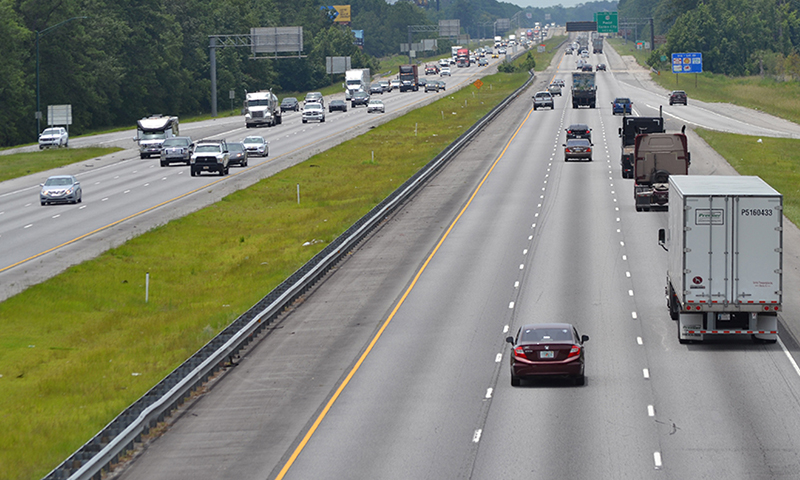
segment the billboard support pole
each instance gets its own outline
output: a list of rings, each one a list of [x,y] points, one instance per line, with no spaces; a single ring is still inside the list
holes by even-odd
[[[210,65],[211,87],[211,117],[217,117],[217,95],[216,56],[216,38],[212,36],[210,39]]]

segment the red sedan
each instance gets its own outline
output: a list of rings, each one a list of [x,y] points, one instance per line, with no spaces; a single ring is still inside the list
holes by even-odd
[[[511,376],[511,386],[519,386],[522,380],[542,376],[558,376],[571,378],[576,386],[585,384],[584,365],[584,350],[583,343],[589,339],[588,335],[579,336],[574,326],[564,323],[551,323],[547,324],[535,324],[522,326],[515,337],[510,336],[505,340],[512,345],[512,354],[510,358]]]

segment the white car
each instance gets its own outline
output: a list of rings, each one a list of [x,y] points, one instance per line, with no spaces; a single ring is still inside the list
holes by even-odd
[[[302,113],[302,123],[306,123],[312,120],[316,120],[320,122],[325,122],[325,113],[322,104],[318,103],[307,103],[304,107]]]
[[[257,155],[263,157],[269,156],[269,142],[260,136],[248,136],[242,141],[249,155]]]
[[[442,67],[440,71],[440,76],[451,76],[451,71],[449,66],[445,66],[447,67]]]
[[[370,100],[367,106],[367,113],[371,113],[376,112],[385,113],[385,108],[384,104],[381,100],[373,99],[375,100]]]
[[[60,146],[68,147],[68,134],[65,128],[61,127],[52,127],[44,130],[40,135],[38,141],[40,150],[46,147],[62,147]]]

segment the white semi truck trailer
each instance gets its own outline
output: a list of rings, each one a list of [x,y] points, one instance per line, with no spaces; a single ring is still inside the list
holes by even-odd
[[[688,343],[719,335],[751,335],[754,341],[776,342],[777,338],[777,315],[782,306],[783,216],[783,196],[757,176],[697,176],[673,175],[669,178],[669,201],[668,230],[659,229],[659,242],[668,252],[668,262],[666,295],[671,318],[678,321],[679,343]]]

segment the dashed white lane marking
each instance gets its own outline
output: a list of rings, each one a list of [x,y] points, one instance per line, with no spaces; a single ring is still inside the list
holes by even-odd
[[[643,341],[642,337],[637,337],[637,344],[639,345],[643,345]]]
[[[645,379],[649,379],[650,377],[650,373],[648,368],[644,368],[646,369],[643,369],[643,376]]]
[[[633,296],[634,294],[633,290],[629,290],[628,292],[629,296]]]
[[[492,397],[493,389],[494,388],[488,387],[485,395],[485,399],[489,399]]]
[[[58,214],[53,216],[50,218],[56,219],[54,218],[59,218],[60,216],[60,214]]]
[[[83,206],[79,207],[79,209],[83,209],[87,208],[87,205],[81,205]]]
[[[527,255],[528,251],[528,249],[524,249],[523,251],[523,255]]]
[[[626,277],[630,278],[631,275],[629,271],[626,271]]]
[[[508,332],[510,327],[508,326],[510,325],[505,325],[503,331],[503,333],[507,333]]]
[[[33,224],[29,224],[25,226],[24,225],[24,229],[25,229],[29,228],[33,226]]]
[[[514,287],[516,290],[519,286],[519,281],[516,281],[514,285]]]
[[[495,362],[498,363],[502,360],[502,353],[497,353],[496,355]]]
[[[510,302],[508,307],[509,309],[513,309],[514,307],[514,302],[512,302],[514,301]]]
[[[638,317],[636,312],[632,312],[632,317],[633,319],[637,319]]]
[[[520,264],[519,269],[522,270],[524,269],[524,264]]]
[[[660,452],[654,452],[654,460],[655,468],[659,470],[662,466],[662,461]]]
[[[480,429],[476,429],[478,430],[475,430],[472,441],[474,442],[472,443],[478,443],[480,439],[482,432],[482,430]]]
[[[649,417],[653,417],[655,416],[655,412],[654,407],[653,405],[648,405],[647,407],[648,415]]]
[[[627,256],[626,255],[622,255],[622,260],[626,261],[627,260]]]

